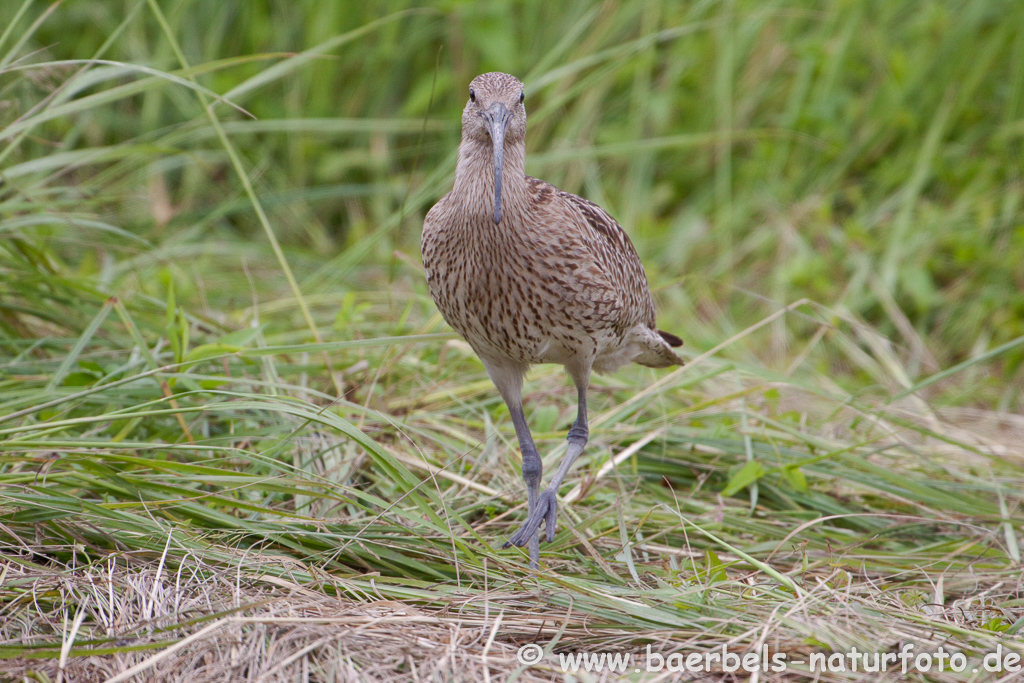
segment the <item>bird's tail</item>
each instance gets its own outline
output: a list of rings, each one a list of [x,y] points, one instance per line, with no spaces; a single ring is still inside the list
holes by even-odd
[[[677,336],[665,331],[661,330],[657,330],[658,333],[662,338],[669,346],[674,348],[679,347],[683,345],[682,339]]]

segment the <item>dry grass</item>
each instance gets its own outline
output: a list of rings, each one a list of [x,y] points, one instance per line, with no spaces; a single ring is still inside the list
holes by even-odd
[[[9,563],[4,580],[5,611],[1,633],[5,642],[22,644],[33,656],[8,658],[0,669],[9,680],[122,681],[372,681],[479,680],[563,681],[557,656],[549,653],[540,664],[525,668],[515,658],[520,644],[549,642],[554,652],[635,652],[641,663],[646,654],[636,634],[624,634],[620,627],[571,602],[571,591],[558,591],[557,581],[531,585],[494,576],[488,591],[453,591],[432,597],[428,604],[382,596],[372,576],[333,578],[339,598],[260,571],[272,558],[245,562],[246,571],[215,570],[195,558],[171,573],[157,562],[112,557],[100,565],[32,573]],[[979,639],[977,630],[1001,610],[993,606],[1021,593],[1020,571],[943,573],[933,593],[898,586],[907,580],[863,574],[838,557],[829,567],[802,576],[803,595],[781,600],[769,583],[749,572],[718,584],[708,595],[706,621],[714,621],[716,597],[728,601],[743,594],[748,603],[742,630],[729,638],[684,623],[646,630],[639,639],[659,653],[710,651],[725,645],[733,651],[768,649],[804,661],[827,638],[831,648],[874,652],[884,642],[889,652],[910,641],[920,649],[993,650],[1001,640],[996,633]],[[591,596],[633,607],[622,591],[592,592]],[[74,657],[31,646],[55,641],[74,648]],[[644,575],[643,593],[658,592],[656,577]],[[555,595],[570,597],[568,605],[555,604]],[[661,554],[649,546],[644,555]],[[721,672],[705,678],[720,680]]]
[[[9,549],[0,586],[2,672],[12,680],[121,681],[283,681],[564,680],[558,653],[632,652],[643,669],[647,645],[656,653],[761,650],[806,662],[810,652],[895,652],[910,642],[920,651],[963,651],[975,665],[998,645],[1024,651],[1018,639],[1006,637],[1024,626],[1024,587],[1018,561],[1006,562],[1005,536],[983,518],[931,504],[917,487],[917,501],[899,495],[891,479],[865,477],[864,473],[911,472],[926,466],[965,483],[975,478],[967,473],[1011,441],[1013,434],[990,427],[1014,419],[975,409],[970,418],[991,428],[966,448],[948,443],[966,430],[938,413],[916,413],[902,405],[891,412],[909,422],[928,422],[937,438],[877,420],[859,438],[888,429],[899,435],[874,441],[875,453],[859,463],[831,461],[831,471],[805,466],[817,493],[846,506],[848,512],[810,517],[759,507],[746,525],[742,502],[693,493],[680,509],[656,502],[625,545],[617,533],[594,533],[593,520],[610,512],[586,493],[568,512],[585,523],[564,529],[539,574],[525,571],[523,559],[470,542],[478,561],[463,557],[454,578],[436,583],[377,572],[346,572],[272,551],[223,552],[211,563],[199,552],[172,551],[190,531],[169,532],[163,552],[116,552],[82,565],[89,552],[80,546],[63,566],[50,558],[69,549],[25,543]],[[604,467],[583,483],[590,495],[617,490],[612,509],[644,510],[643,483]],[[448,506],[497,484],[473,455],[469,475],[452,482]],[[499,543],[512,523],[502,515],[472,525],[491,544]],[[547,648],[544,660],[527,668],[515,659],[519,646],[536,642]],[[786,408],[814,416],[814,405],[790,386]],[[382,548],[410,550],[401,540],[378,538],[363,548],[374,558]],[[726,452],[708,444],[689,459],[701,469],[699,453],[715,462]],[[707,542],[697,527],[723,535],[723,528],[735,529],[728,541]],[[784,589],[763,567],[770,566],[792,580],[795,590]],[[852,433],[813,434],[820,442],[851,440]],[[900,512],[863,504],[881,494]],[[718,670],[692,680],[733,680],[735,676]],[[394,448],[404,462],[422,463],[408,448]],[[785,680],[803,679],[801,666],[793,664]],[[926,676],[929,681],[966,680],[951,674]],[[807,680],[846,680],[846,676],[808,676]],[[429,554],[446,555],[443,537]],[[663,674],[640,672],[642,680],[661,680]],[[659,467],[664,458],[652,455],[645,467]],[[737,410],[722,395],[718,410]],[[357,522],[353,540],[369,527]]]

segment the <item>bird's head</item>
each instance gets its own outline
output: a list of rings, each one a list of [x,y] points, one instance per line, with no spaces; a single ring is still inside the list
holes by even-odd
[[[499,224],[501,217],[501,177],[506,141],[515,144],[525,141],[526,117],[524,105],[524,86],[519,80],[508,74],[497,72],[478,75],[469,85],[469,99],[462,115],[463,137],[491,145],[493,150],[495,186],[494,221]]]

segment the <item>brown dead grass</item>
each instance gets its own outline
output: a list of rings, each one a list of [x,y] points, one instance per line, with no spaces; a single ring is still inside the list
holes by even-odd
[[[367,596],[366,603],[334,597],[298,586],[208,571],[197,564],[190,578],[164,572],[157,566],[131,566],[111,562],[104,568],[92,567],[65,572],[32,573],[8,564],[7,580],[25,588],[22,600],[6,604],[2,626],[3,644],[27,645],[59,635],[67,642],[78,608],[88,613],[84,623],[105,626],[100,628],[83,627],[74,637],[77,653],[62,664],[60,656],[22,657],[0,662],[0,675],[9,680],[93,681],[180,681],[190,683],[221,681],[285,682],[319,680],[417,681],[422,680],[479,680],[517,667],[515,632],[524,637],[549,629],[557,613],[545,619],[504,617],[498,602],[489,617],[459,616],[457,603],[444,610],[422,610],[400,602]],[[58,593],[65,599],[45,615],[39,613],[37,595]],[[518,680],[553,680],[541,670],[524,671]],[[503,637],[492,642],[490,637],[500,615]],[[537,596],[526,594],[514,598],[520,607]],[[110,647],[123,651],[102,655]]]
[[[999,633],[987,638],[976,630],[999,609],[990,606],[1022,592],[1021,577],[1002,572],[952,575],[930,595],[904,587],[889,587],[878,575],[858,574],[848,561],[803,576],[805,595],[791,600],[767,601],[756,597],[769,586],[751,575],[731,572],[720,597],[731,601],[738,586],[750,594],[749,628],[730,637],[714,626],[726,613],[716,616],[714,591],[709,592],[709,611],[698,619],[710,629],[656,627],[642,633],[627,631],[592,612],[557,605],[549,581],[546,589],[513,588],[511,581],[486,592],[436,594],[429,605],[384,598],[372,576],[328,578],[319,589],[264,574],[256,561],[237,571],[216,570],[197,559],[171,573],[159,563],[110,558],[100,564],[43,571],[8,561],[1,582],[6,598],[0,616],[0,647],[25,646],[27,655],[0,660],[0,680],[120,683],[246,681],[265,683],[305,681],[567,681],[554,654],[532,668],[519,665],[516,650],[525,643],[558,641],[556,652],[630,651],[644,657],[638,638],[660,653],[706,651],[727,646],[736,653],[768,647],[771,652],[785,651],[790,659],[805,659],[825,637],[833,649],[855,647],[865,651],[896,651],[901,643],[912,642],[922,652],[943,645],[967,652],[997,645]],[[793,670],[746,680],[818,680]],[[742,680],[733,674],[714,672],[685,680]],[[617,675],[579,672],[580,680],[615,680]],[[331,595],[336,591],[351,595],[365,585],[361,600]],[[615,597],[628,609],[643,605],[634,599]],[[956,629],[972,629],[968,639],[958,641]],[[641,578],[653,589],[658,579],[646,573]],[[641,680],[665,680],[662,675],[642,673]],[[655,566],[663,549],[650,546]],[[31,650],[33,643],[48,643],[50,649]],[[53,642],[63,642],[67,652],[55,652]],[[939,676],[928,680],[961,680]]]

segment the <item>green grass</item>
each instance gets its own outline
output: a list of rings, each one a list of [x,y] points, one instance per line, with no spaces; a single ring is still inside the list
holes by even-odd
[[[350,680],[484,679],[563,680],[556,653],[769,649],[799,660],[817,652],[955,649],[977,664],[996,647],[1023,652],[1024,595],[1020,594],[1024,323],[1024,5],[1015,2],[689,3],[438,3],[74,1],[51,7],[28,0],[0,5],[0,332],[0,679],[103,680],[143,664],[133,680]],[[423,214],[450,186],[466,84],[477,72],[507,69],[528,83],[528,171],[605,205],[635,239],[659,303],[659,325],[684,337],[688,366],[668,373],[636,367],[595,381],[591,394],[591,445],[567,481],[557,539],[542,549],[542,571],[529,572],[522,551],[499,548],[525,514],[515,438],[504,407],[472,351],[445,326],[425,290],[417,242]],[[542,365],[526,381],[527,414],[549,469],[559,460],[575,397],[560,369]],[[515,650],[528,641],[546,646],[542,665],[520,667]],[[915,680],[975,680],[965,673],[918,673]]]

